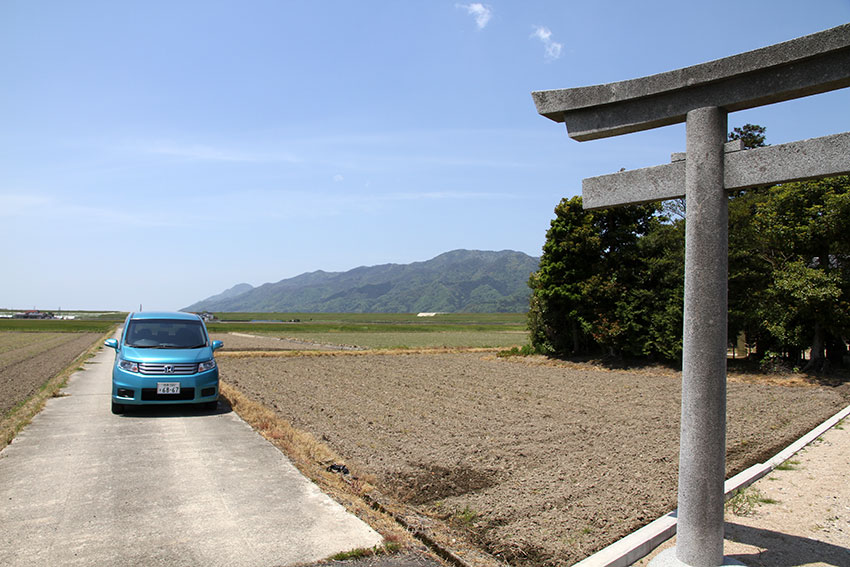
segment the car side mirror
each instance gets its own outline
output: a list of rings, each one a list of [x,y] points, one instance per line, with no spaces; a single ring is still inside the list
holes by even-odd
[[[105,339],[104,345],[110,348],[117,350],[118,346],[118,342],[115,338]]]
[[[214,351],[223,347],[224,343],[220,340],[213,340],[211,346]]]

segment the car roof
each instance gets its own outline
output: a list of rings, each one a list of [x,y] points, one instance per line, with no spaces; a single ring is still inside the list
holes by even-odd
[[[200,320],[199,316],[192,313],[162,311],[150,311],[146,312],[134,312],[130,314],[129,318],[133,320],[144,319],[164,319],[187,320]]]

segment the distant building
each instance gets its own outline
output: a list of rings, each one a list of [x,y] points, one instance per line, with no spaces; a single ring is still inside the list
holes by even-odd
[[[21,319],[53,319],[55,314],[48,312],[41,312],[38,310],[26,310],[26,311],[15,313],[12,318]]]

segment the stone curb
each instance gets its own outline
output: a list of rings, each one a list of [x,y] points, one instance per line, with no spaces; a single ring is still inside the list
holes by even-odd
[[[573,565],[573,567],[627,567],[645,556],[676,533],[677,511],[674,510],[592,555]],[[767,474],[850,415],[850,406],[847,406],[766,462],[754,465],[725,481],[724,486],[725,496],[728,500],[738,491],[750,485]]]

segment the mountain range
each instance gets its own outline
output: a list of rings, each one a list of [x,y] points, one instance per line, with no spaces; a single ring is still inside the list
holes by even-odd
[[[404,313],[427,312],[522,312],[527,310],[530,291],[527,285],[529,275],[538,268],[539,259],[516,251],[491,251],[455,250],[426,261],[407,264],[388,264],[357,268],[344,272],[316,271],[256,287],[242,283],[186,307],[182,311],[251,312],[383,312]]]

